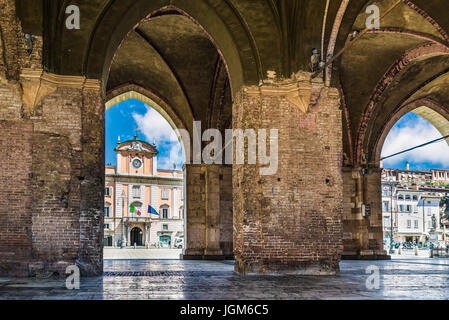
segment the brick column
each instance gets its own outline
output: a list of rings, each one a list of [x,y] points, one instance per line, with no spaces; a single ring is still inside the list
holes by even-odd
[[[219,218],[220,228],[220,246],[226,259],[234,259],[233,242],[233,200],[232,177],[232,165],[226,165],[221,167],[220,184],[220,214]]]
[[[31,53],[25,50],[20,22],[16,15],[15,0],[4,0],[1,5],[0,22],[2,31],[0,47],[0,99],[4,102],[0,106],[0,152],[4,170],[0,170],[0,216],[0,275],[27,276],[58,274],[64,276],[67,265],[79,264],[83,275],[97,275],[102,272],[104,167],[104,110],[102,92],[99,81],[76,76],[65,76],[44,72],[42,64],[43,36],[34,36],[33,49]]]
[[[340,269],[338,264],[342,250],[342,177],[341,172],[342,124],[339,95],[337,89],[325,87],[320,81],[310,82],[309,74],[299,74],[297,80],[276,81],[256,87],[246,87],[241,90],[235,101],[233,111],[233,129],[240,129],[274,129],[279,129],[279,139],[278,170],[276,174],[268,176],[260,176],[260,165],[233,165],[234,215],[234,250],[236,262],[235,272],[245,274],[258,273],[275,274],[335,274]]]
[[[378,168],[373,168],[362,170],[362,168],[348,168],[344,168],[344,237],[344,250],[342,258],[348,260],[379,260],[392,259],[383,247],[382,210],[381,181],[382,170]],[[362,216],[362,206],[366,206],[364,211],[371,214]]]
[[[105,111],[103,98],[101,92],[100,86],[95,84],[85,83],[82,92],[82,151],[81,179],[80,223],[80,250],[77,262],[83,272],[87,275],[101,275],[103,271],[103,242],[104,230],[103,226],[105,170],[105,156],[104,152],[105,138],[105,130],[104,123]]]
[[[183,259],[224,259],[223,253],[220,247],[220,186],[219,182],[220,166],[216,165],[186,165],[186,217],[185,221],[186,225],[186,247],[183,254]]]

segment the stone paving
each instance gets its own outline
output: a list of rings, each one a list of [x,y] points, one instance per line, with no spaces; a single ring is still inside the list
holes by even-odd
[[[233,261],[192,261],[170,260],[105,260],[105,273],[102,277],[81,279],[81,290],[66,290],[65,281],[45,279],[12,279],[0,278],[0,299],[96,299],[140,300],[145,299],[202,299],[206,300],[237,299],[395,299],[449,299],[449,259],[432,259],[408,256],[394,259],[390,261],[341,261],[341,274],[334,276],[242,276],[233,273]],[[369,275],[365,273],[369,266],[377,266],[380,271],[380,290],[370,290],[365,286]]]
[[[111,259],[116,260],[142,260],[140,259],[149,260],[158,259],[163,260],[167,259],[174,260],[179,259],[182,253],[182,249],[162,249],[128,248],[121,249],[119,248],[104,248],[104,259],[107,260]]]

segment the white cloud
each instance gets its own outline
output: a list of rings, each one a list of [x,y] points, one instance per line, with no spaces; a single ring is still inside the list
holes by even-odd
[[[173,169],[173,163],[176,163],[178,169],[182,168],[183,159],[181,146],[172,127],[170,125],[157,111],[147,106],[148,110],[145,115],[134,113],[132,115],[137,124],[139,130],[145,137],[146,141],[151,143],[155,142],[160,152],[161,152],[158,158],[158,167],[161,169]]]
[[[158,166],[163,169],[173,169],[173,166],[174,162],[177,166],[177,169],[181,169],[183,164],[182,150],[180,144],[178,143],[174,143],[170,144],[168,156],[165,156],[159,157],[158,162]]]
[[[400,127],[393,127],[386,139],[382,151],[382,157],[390,155],[428,142],[442,137],[439,131],[423,118],[419,118],[415,121],[410,121],[406,126]],[[445,141],[441,141],[397,156],[384,161],[384,167],[396,167],[400,162],[409,161],[411,164],[428,163],[437,167],[449,167],[449,146]]]
[[[178,142],[177,138],[172,128],[168,122],[155,110],[147,106],[148,110],[145,115],[141,115],[136,113],[132,113],[132,115],[137,124],[139,131],[144,134],[147,140],[152,143],[154,141],[165,141]]]

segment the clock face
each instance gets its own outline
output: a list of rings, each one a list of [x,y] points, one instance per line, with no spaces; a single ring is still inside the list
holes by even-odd
[[[140,169],[142,165],[142,164],[141,160],[137,159],[134,159],[132,163],[133,167],[136,169]]]

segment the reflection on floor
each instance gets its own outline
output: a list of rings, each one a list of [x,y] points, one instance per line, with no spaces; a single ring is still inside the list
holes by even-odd
[[[131,300],[148,299],[318,299],[449,299],[449,260],[407,257],[395,258],[391,261],[341,261],[341,274],[337,276],[279,276],[275,277],[263,276],[241,276],[233,273],[233,261],[227,261],[140,260],[105,260],[105,273],[102,277],[81,279],[81,290],[66,290],[64,281],[59,280],[27,279],[0,279],[0,299],[127,299]],[[377,267],[379,272],[379,289],[375,289],[375,282],[372,277]]]
[[[122,249],[118,248],[104,248],[104,259],[107,260],[111,259],[116,260],[141,259],[148,260],[159,259],[163,260],[168,259],[174,259],[172,260],[180,259],[180,255],[182,254],[182,249],[162,249],[130,248],[126,248]]]

